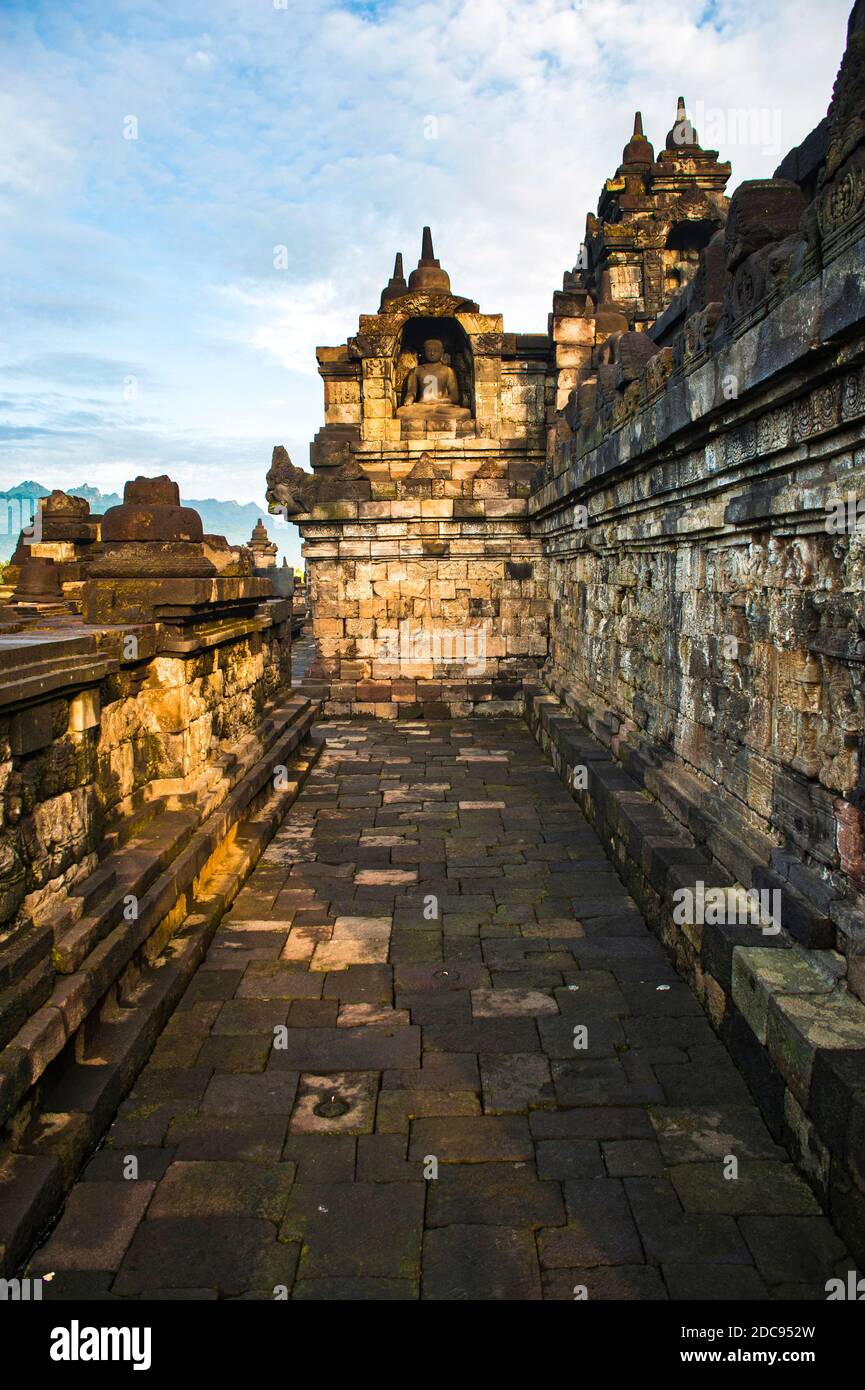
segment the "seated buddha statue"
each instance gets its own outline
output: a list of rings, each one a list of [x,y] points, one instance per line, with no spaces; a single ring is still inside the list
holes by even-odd
[[[444,362],[444,349],[441,340],[429,339],[423,345],[421,362],[409,372],[404,385],[402,403],[396,414],[404,418],[430,417],[450,420],[470,417],[470,410],[460,404],[460,388],[454,369]]]

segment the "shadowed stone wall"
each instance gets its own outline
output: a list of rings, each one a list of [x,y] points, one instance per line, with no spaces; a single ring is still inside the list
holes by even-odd
[[[682,292],[653,320],[647,299],[615,300],[605,261],[626,242],[630,209],[609,229],[602,224],[606,189],[582,265],[565,282],[565,294],[593,350],[559,388],[543,476],[530,498],[533,537],[541,538],[550,573],[550,648],[541,683],[526,687],[528,719],[745,1075],[775,1137],[787,1144],[860,1259],[865,1248],[865,1066],[865,765],[865,450],[865,5],[851,14],[848,44],[826,122],[785,159],[775,178],[743,184],[733,196],[722,227],[711,229]],[[634,237],[629,284],[652,287],[652,257]],[[744,893],[769,893],[773,920],[760,923],[743,911]],[[715,892],[721,910],[696,911],[699,891]],[[607,334],[614,312],[624,320]]]
[[[862,927],[865,704],[865,609],[862,596],[865,524],[865,296],[865,156],[861,116],[863,36],[856,13],[827,123],[782,165],[783,177],[741,185],[732,200],[723,230],[712,233],[686,289],[644,333],[635,332],[639,315],[607,338],[556,420],[541,484],[529,500],[534,529],[550,566],[551,638],[544,679],[553,690],[591,706],[647,764],[663,764],[679,787],[681,820],[705,840],[718,863],[749,885],[757,866],[771,866],[770,886],[786,885],[792,930],[803,944],[848,955],[851,986],[865,992]],[[587,287],[598,282],[595,268],[578,272]],[[862,500],[863,523],[856,529],[856,499]]]

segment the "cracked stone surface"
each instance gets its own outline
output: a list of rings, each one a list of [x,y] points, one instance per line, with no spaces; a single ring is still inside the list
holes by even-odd
[[[592,1299],[824,1299],[826,1280],[855,1267],[803,1180],[769,1135],[742,1079],[603,855],[598,839],[520,722],[327,722],[327,745],[301,796],[224,919],[208,954],[108,1134],[71,1193],[60,1221],[31,1263],[31,1274],[54,1274],[44,1289],[50,1298],[572,1299],[579,1287]],[[724,1177],[732,1155],[739,1175]]]

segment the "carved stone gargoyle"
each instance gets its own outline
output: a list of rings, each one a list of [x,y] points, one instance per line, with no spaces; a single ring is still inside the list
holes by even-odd
[[[315,503],[316,479],[313,475],[294,465],[285,447],[280,445],[273,449],[271,466],[266,477],[267,488],[266,497],[269,508],[272,512],[280,511],[288,517],[308,512]]]

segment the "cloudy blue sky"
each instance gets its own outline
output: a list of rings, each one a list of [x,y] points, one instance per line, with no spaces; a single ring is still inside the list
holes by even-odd
[[[413,266],[425,221],[455,287],[520,331],[543,330],[552,292],[576,256],[587,212],[620,159],[638,105],[651,139],[662,144],[680,91],[721,130],[721,155],[734,161],[734,181],[768,174],[825,113],[842,48],[849,0],[313,0],[0,0],[0,230],[4,259],[0,351],[0,488],[32,477],[52,487],[87,483],[113,491],[134,473],[171,473],[186,495],[260,500],[273,443],[284,443],[296,462],[308,466],[308,443],[320,424],[322,396],[314,345],[344,341],[362,312],[374,310],[398,247]],[[713,113],[755,109],[754,128],[744,132]],[[284,269],[273,265],[278,246],[287,247]]]

